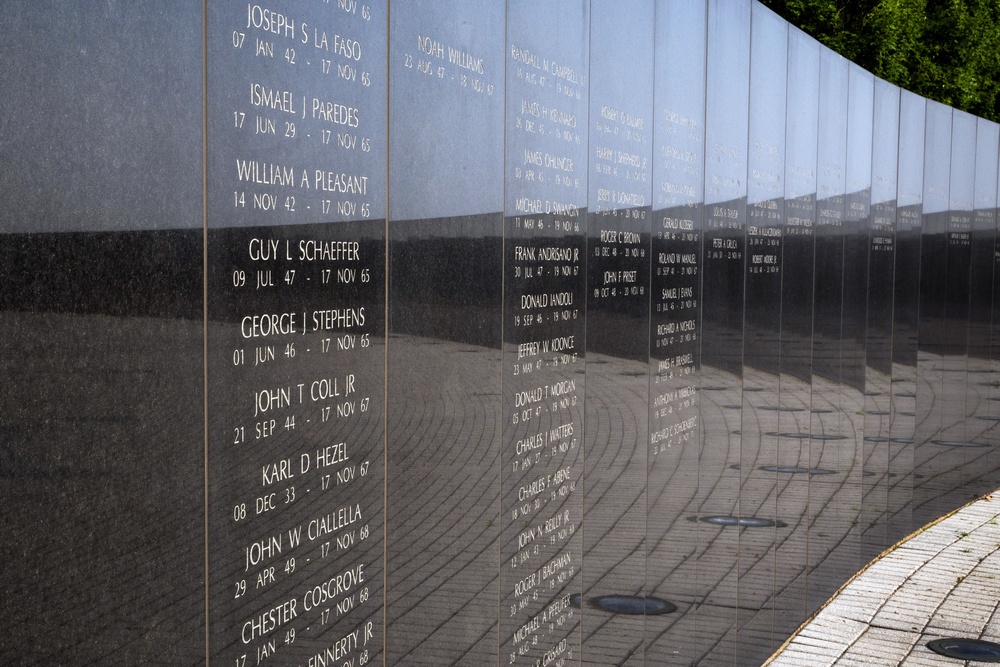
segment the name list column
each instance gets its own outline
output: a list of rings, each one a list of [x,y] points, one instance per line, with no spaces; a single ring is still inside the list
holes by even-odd
[[[209,624],[211,657],[229,665],[288,664],[367,664],[381,661],[384,497],[383,457],[385,200],[386,8],[382,3],[316,0],[309,3],[212,3],[208,16],[208,489]]]
[[[434,1],[393,3],[390,19],[389,144],[389,326],[393,340],[388,353],[387,452],[387,665],[496,664],[499,647],[500,503],[502,276],[505,2]]]
[[[583,600],[583,665],[630,664],[641,661],[644,650],[644,613],[619,613],[621,606],[646,611],[646,499],[649,426],[650,237],[652,214],[653,63],[655,8],[653,2],[623,3],[592,2],[591,25],[587,270],[587,379],[585,407],[585,474]]]
[[[585,4],[564,2],[542,7],[523,1],[508,4],[505,254],[504,392],[502,468],[501,659],[506,664],[567,664],[579,658],[579,611],[571,604],[580,593],[582,490],[578,485],[583,473],[584,307],[586,301],[585,240],[587,192],[587,65],[589,14]]]
[[[655,491],[647,494],[646,580],[649,597],[677,606],[677,612],[646,616],[646,661],[656,664],[695,664],[701,655],[693,638],[701,630],[694,613],[685,613],[684,599],[700,594],[697,558],[691,558],[698,546],[698,524],[684,519],[696,510],[700,448],[699,380],[701,243],[704,203],[706,7],[705,1],[674,0],[656,6],[655,78],[652,151],[653,208],[651,238],[649,366],[649,428],[647,488]]]

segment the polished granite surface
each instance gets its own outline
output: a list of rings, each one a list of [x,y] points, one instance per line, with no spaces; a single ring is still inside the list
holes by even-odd
[[[369,3],[340,0],[311,6],[185,2],[173,11],[15,2],[0,20],[8,69],[0,75],[0,155],[11,167],[0,178],[0,374],[0,555],[5,563],[0,660],[10,663],[193,664],[759,664],[863,565],[911,531],[1000,484],[997,229],[998,127],[878,81],[749,0],[530,3],[526,1]],[[31,35],[53,35],[50,51]]]

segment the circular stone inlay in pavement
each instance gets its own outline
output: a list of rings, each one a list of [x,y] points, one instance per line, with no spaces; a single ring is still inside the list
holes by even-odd
[[[744,528],[767,527],[787,527],[785,522],[756,517],[738,517],[730,515],[713,515],[711,516],[694,516],[688,517],[688,521],[699,521],[720,526],[736,526]]]
[[[676,605],[658,598],[627,595],[605,595],[588,599],[588,605],[593,608],[612,613],[631,615],[657,615],[671,613],[677,610]],[[578,609],[581,605],[581,594],[571,594],[570,599],[570,604]]]
[[[807,473],[811,475],[822,475],[835,474],[835,471],[826,469],[814,468],[807,468],[792,466],[766,465],[759,468],[761,470],[769,472],[786,473],[790,474]]]
[[[862,439],[867,442],[880,443],[891,442],[891,438],[886,437],[882,436],[867,436]]]
[[[1000,662],[1000,644],[976,639],[954,638],[945,638],[928,642],[927,646],[934,652],[947,657],[968,661],[989,662]]]
[[[932,442],[937,445],[956,447],[986,447],[986,444],[967,441],[945,440],[933,440]]]

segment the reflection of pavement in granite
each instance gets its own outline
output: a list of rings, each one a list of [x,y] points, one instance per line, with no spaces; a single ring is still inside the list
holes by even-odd
[[[811,385],[789,376],[775,377],[748,369],[743,379],[707,366],[700,370],[701,446],[672,447],[654,456],[636,450],[634,421],[646,419],[649,409],[644,392],[622,390],[620,381],[647,370],[641,363],[591,353],[586,363],[587,414],[598,417],[588,436],[586,493],[597,495],[584,519],[584,600],[607,594],[645,594],[677,604],[677,612],[650,617],[614,615],[583,605],[583,659],[585,664],[606,664],[607,656],[642,656],[674,664],[758,663],[765,659],[806,616],[863,565],[862,551],[889,546],[887,520],[905,509],[898,504],[908,451],[902,443],[871,442],[885,449],[862,448],[865,396],[817,376]],[[391,341],[404,358],[408,346],[421,346],[427,368],[451,366],[464,385],[451,387],[446,378],[419,386],[400,375],[390,379],[390,405],[405,398],[421,408],[391,407],[390,428],[406,428],[407,446],[389,448],[414,462],[391,464],[398,487],[390,486],[389,646],[402,636],[418,655],[421,646],[481,643],[493,631],[473,615],[491,613],[496,594],[496,528],[487,524],[495,517],[499,398],[489,370],[497,361],[496,351],[398,336]],[[922,462],[958,484],[970,484],[993,469],[992,450],[939,447]],[[710,515],[754,516],[778,521],[776,526],[757,528],[721,527],[690,519]],[[862,535],[862,517],[883,528]],[[636,511],[646,512],[644,527],[631,520]],[[865,452],[880,463],[862,469]],[[882,408],[889,398],[873,397],[867,403]],[[407,539],[433,549],[403,547]],[[467,659],[450,653],[434,659]]]
[[[610,594],[642,596],[644,592],[646,504],[646,469],[648,394],[647,365],[591,352],[586,361],[586,394],[584,434],[584,493],[582,586],[584,600]],[[643,617],[604,613],[585,605],[581,608],[583,632],[582,665],[641,664],[643,652]]]
[[[940,434],[916,446],[876,440],[866,449],[846,412],[870,406],[883,413],[884,397],[866,400],[818,378],[813,384],[746,371],[743,380],[707,366],[699,371],[700,441],[648,456],[628,434],[646,430],[648,399],[643,391],[621,391],[619,381],[646,372],[645,364],[591,354],[586,363],[588,414],[598,414],[587,470],[605,470],[583,486],[600,497],[584,520],[585,544],[602,546],[584,553],[585,598],[608,593],[641,593],[674,602],[677,612],[648,617],[613,615],[583,605],[591,635],[582,637],[585,661],[599,663],[602,655],[631,655],[669,664],[758,664],[805,618],[815,590],[833,590],[862,564],[862,549],[873,549],[908,519],[910,484],[917,499],[970,494],[996,479],[995,447],[960,446],[957,442],[996,445],[997,389],[987,372],[969,374],[963,431],[955,415],[945,411]],[[45,662],[194,664],[203,656],[203,447],[201,387],[201,322],[6,313],[0,351],[0,472],[3,476],[3,619],[10,631],[0,643],[0,660]],[[389,663],[484,664],[496,659],[500,521],[499,453],[501,398],[498,350],[396,335],[390,349],[387,603]],[[954,536],[939,525],[913,541],[951,559],[924,571],[949,589],[901,644],[950,633],[974,615],[993,639],[996,624],[971,586],[987,586],[999,536],[988,518]],[[887,429],[899,441],[913,393],[893,380]],[[781,522],[765,528],[721,527],[689,519],[709,515],[757,516]],[[877,612],[890,621],[916,603],[902,598]],[[770,465],[829,470],[830,474],[761,470]],[[875,623],[860,629],[862,638],[876,639],[889,631]],[[923,376],[917,390],[932,400],[937,383]],[[885,530],[861,532],[854,521],[870,518]],[[814,435],[847,437],[823,440],[799,437],[811,429]],[[970,590],[970,601],[946,594]],[[880,461],[862,469],[861,455]]]
[[[204,661],[204,513],[202,369],[202,322],[98,316],[3,313],[0,348],[0,587],[3,591],[0,664],[196,664]]]
[[[989,446],[997,443],[997,422],[989,418],[989,395],[994,386],[987,362],[974,359],[954,358],[922,353],[919,378],[916,384],[916,423],[913,468],[914,474],[912,507],[914,528],[933,520],[967,501],[1000,485],[1000,479],[997,475],[997,456]],[[958,364],[973,371],[957,390],[954,369]]]
[[[764,659],[806,616],[862,565],[862,538],[868,551],[889,546],[888,516],[898,508],[900,468],[913,453],[902,443],[886,442],[877,434],[869,437],[884,448],[871,456],[880,458],[877,465],[863,466],[863,395],[819,377],[810,386],[792,377],[781,377],[779,394],[774,379],[747,369],[741,385],[763,391],[740,391],[740,380],[716,369],[702,368],[701,391],[702,447],[650,458],[649,469],[646,578],[648,595],[667,599],[680,607],[675,614],[645,618],[647,656],[684,664],[728,662],[737,654],[737,664],[753,664]],[[936,488],[943,492],[968,492],[963,486],[977,483],[977,476],[993,474],[996,461],[989,448],[935,447],[922,462],[928,473],[947,476],[953,486]],[[721,528],[685,520],[697,514],[755,516],[788,524],[761,528]],[[603,395],[595,384],[614,377],[613,366],[626,373],[629,362],[605,358],[607,365],[593,364],[598,355],[590,355],[587,376],[590,396]],[[626,486],[606,491],[620,513],[638,499],[637,491]],[[639,625],[636,617],[617,621],[623,634],[620,643],[631,647]],[[862,536],[861,517],[884,529]],[[622,538],[624,559],[638,538]],[[617,414],[641,414],[639,406],[617,408]],[[593,514],[584,517],[585,531],[595,530]],[[591,572],[596,562],[584,553],[584,569]],[[642,400],[619,392],[614,401]],[[882,397],[871,402],[878,410],[889,401]],[[774,464],[786,467],[782,472],[760,469]],[[982,428],[970,436],[985,442]],[[607,525],[604,508],[597,530]],[[584,636],[585,659],[591,648]],[[794,467],[815,472],[786,472]],[[599,568],[615,568],[613,559]]]
[[[497,634],[500,515],[500,350],[394,334],[389,341],[388,391],[387,562],[387,664],[487,664],[497,656]]]
[[[323,605],[298,612],[293,652],[286,649],[284,660],[322,653],[329,644],[369,621],[379,646],[366,648],[370,660],[381,660],[384,545],[383,537],[384,471],[383,397],[384,393],[384,338],[371,337],[367,357],[321,354],[323,332],[296,336],[298,354],[278,361],[236,369],[231,362],[232,349],[241,345],[232,325],[210,322],[208,329],[208,510],[210,654],[213,662],[255,655],[258,645],[241,643],[240,628],[250,618],[274,607],[275,601],[302,597],[307,590],[352,567],[363,565],[363,578],[356,595],[340,596],[336,605],[349,598],[356,605],[337,613],[323,621]],[[325,403],[315,401],[295,406],[294,412],[271,413],[278,425],[266,436],[251,431],[259,422],[247,408],[260,387],[291,386],[319,378],[342,378],[349,372],[355,376],[351,397],[369,401],[369,409],[361,408],[350,417],[322,419],[320,409]],[[245,548],[264,536],[283,535],[293,528],[305,529],[303,541],[292,547],[290,538],[280,540],[283,550],[247,567]],[[348,507],[359,508],[351,523],[328,534],[309,535],[312,522]],[[292,476],[262,485],[262,466],[289,459]],[[333,467],[321,466],[317,453],[342,442],[346,459]],[[254,498],[276,492],[276,509],[261,513],[254,505]],[[231,518],[234,504],[248,502],[248,518],[237,523]],[[246,441],[234,447],[233,427],[243,424],[248,432]],[[248,589],[237,599],[233,593],[235,584],[244,579]],[[283,428],[282,420],[289,417],[298,422],[295,428]],[[303,455],[312,462],[305,472],[299,467]],[[350,468],[355,474],[343,482],[340,474]],[[259,578],[270,569],[274,580]],[[292,503],[284,489],[295,489]],[[351,539],[349,546],[340,546],[340,538]],[[336,401],[348,399],[345,387]]]
[[[766,664],[776,667],[806,665],[817,667],[825,665],[946,666],[960,663],[931,652],[926,643],[939,638],[958,637],[1000,642],[1000,611],[996,602],[1000,596],[1000,507],[989,497],[974,502],[909,538],[871,565],[848,584]]]

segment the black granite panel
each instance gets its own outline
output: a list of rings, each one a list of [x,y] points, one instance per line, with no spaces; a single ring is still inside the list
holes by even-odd
[[[937,506],[935,495],[947,491],[950,484],[938,476],[952,465],[948,451],[936,442],[942,427],[942,398],[944,357],[947,350],[946,317],[949,204],[949,183],[952,141],[952,109],[939,103],[928,102],[926,117],[923,194],[923,227],[921,237],[919,328],[916,403],[917,422],[915,427],[913,516],[916,527],[934,519],[932,515]]]
[[[646,661],[695,663],[714,634],[714,627],[698,622],[697,604],[709,586],[703,581],[698,557],[700,524],[684,519],[697,513],[701,418],[699,407],[700,268],[704,181],[706,2],[675,1],[656,5],[653,165],[652,176],[654,199],[650,285],[650,392],[649,417],[650,443],[647,478],[647,551],[646,578],[648,595],[678,606],[676,613],[646,617]]]
[[[913,531],[912,497],[914,449],[919,319],[920,254],[923,219],[923,161],[924,157],[926,102],[923,97],[901,90],[900,105],[896,240],[894,294],[893,299],[892,390],[890,423],[889,504],[890,542],[894,542]]]
[[[784,220],[785,127],[787,71],[787,24],[771,11],[756,3],[752,9],[748,130],[748,155],[743,353],[743,380],[740,465],[740,515],[775,518],[778,474],[767,467],[776,465],[780,412],[779,377],[780,363],[782,236]],[[762,662],[777,648],[773,631],[777,530],[748,530],[740,539],[737,623],[741,637],[738,661],[748,663]]]
[[[500,654],[507,664],[537,664],[554,659],[579,661],[582,547],[584,355],[586,287],[586,246],[589,7],[569,1],[543,6],[525,1],[508,3],[506,162],[504,273],[503,410],[500,576]]]
[[[599,597],[609,595],[645,596],[646,473],[647,469],[649,387],[648,383],[650,240],[652,213],[652,179],[654,3],[649,1],[624,5],[608,0],[598,0],[591,4],[589,135],[586,350],[587,358],[584,500],[584,560],[589,564],[583,571],[583,665],[642,664],[644,647],[643,615],[610,614],[592,605]]]
[[[837,477],[830,480],[811,480],[809,495],[809,539],[807,612],[812,613],[839,585],[836,578],[842,571],[837,550],[846,525],[845,516],[858,503],[846,504],[844,478],[849,472],[850,459],[845,460],[844,451],[851,433],[846,428],[841,401],[841,346],[843,301],[849,73],[848,61],[824,47],[820,55],[819,125],[817,187],[817,220],[815,246],[813,350],[810,443],[810,467],[837,471]]]
[[[863,488],[860,523],[862,533],[861,560],[866,563],[890,546],[888,534],[889,500],[891,442],[891,422],[893,298],[896,223],[897,171],[900,89],[880,79],[874,81],[873,134],[871,157],[871,199],[868,252],[868,283],[865,289],[867,310],[867,326],[865,336],[865,382],[862,448],[864,458],[862,478]]]
[[[488,664],[497,660],[498,636],[500,505],[501,384],[503,177],[505,34],[505,3],[423,2],[394,4],[390,15],[389,170],[389,325],[387,443],[387,612],[387,664]]]
[[[780,382],[776,463],[785,470],[809,470],[811,456],[808,438],[792,437],[796,434],[808,433],[810,426],[811,365],[814,253],[814,232],[816,219],[818,110],[819,98],[819,44],[795,28],[789,30],[785,154],[785,214],[782,238],[782,270]],[[805,610],[808,494],[811,474],[807,472],[779,473],[776,515],[792,528],[776,544],[776,577],[781,583],[775,592],[775,633],[787,634],[796,628]]]
[[[845,246],[844,307],[842,328],[841,379],[845,390],[859,392],[847,395],[848,400],[864,405],[860,392],[865,390],[866,326],[870,225],[874,98],[874,76],[852,63],[849,74],[848,135],[846,173],[847,196],[845,202]],[[857,434],[861,432],[862,425],[860,421],[852,425]],[[850,414],[858,414],[862,410],[855,410]]]
[[[255,664],[276,656],[287,663],[348,658],[363,663],[381,661],[383,647],[385,312],[386,3],[306,8],[289,1],[273,6],[211,4],[207,14],[209,40],[207,58],[207,243],[206,314],[209,655],[213,661]]]
[[[1000,387],[1000,333],[1000,275],[1000,177],[998,177],[997,209],[995,211],[997,227],[994,243],[992,292],[991,325],[989,334],[990,346],[990,377],[988,381],[990,391],[989,398],[991,405],[989,409],[989,422],[1000,421]],[[992,444],[1000,440],[1000,433],[993,427],[987,440]]]
[[[1000,299],[997,126],[878,81],[750,0],[526,0],[297,3],[64,3],[11,0],[2,12],[0,130],[1,359],[0,454],[5,664],[585,664],[758,664],[865,562],[919,526],[1000,484]]]
[[[949,202],[946,235],[947,246],[944,320],[942,334],[941,429],[936,439],[941,452],[938,465],[941,472],[937,481],[952,488],[943,491],[936,500],[940,507],[955,508],[965,503],[972,486],[971,482],[985,472],[988,453],[985,448],[946,444],[978,442],[989,425],[981,420],[971,421],[967,419],[968,357],[970,288],[975,187],[977,124],[975,116],[955,110],[952,117]]]
[[[849,69],[848,120],[844,233],[844,261],[840,369],[841,433],[846,438],[828,443],[837,447],[843,473],[837,498],[839,518],[843,540],[837,547],[836,563],[838,581],[844,581],[861,567],[861,540],[866,527],[860,524],[864,490],[862,481],[871,482],[871,475],[864,479],[864,426],[866,390],[866,329],[871,210],[874,76],[852,63]]]
[[[5,165],[0,178],[0,275],[4,286],[0,300],[0,504],[0,557],[3,562],[0,661],[5,664],[196,664],[204,661],[204,584],[201,293],[201,127],[201,2],[93,4],[83,13],[76,3],[6,2],[0,20],[0,51],[6,64],[0,76],[0,155]]]
[[[993,421],[989,418],[998,414],[997,401],[992,400],[996,392],[994,384],[997,379],[996,371],[991,361],[991,345],[994,251],[996,240],[996,224],[998,164],[997,158],[1000,139],[1000,125],[980,119],[977,122],[977,133],[973,223],[971,235],[968,371],[969,377],[966,387],[967,406],[966,419],[970,424],[976,424],[981,432],[972,434],[982,443],[994,445],[997,439],[995,428],[990,428]],[[983,465],[984,478],[974,484],[978,490],[988,487],[984,492],[1000,485],[995,472],[1000,463],[992,448]]]
[[[973,372],[972,357],[988,359],[990,347],[989,334],[992,272],[992,264],[989,260],[994,243],[997,203],[996,186],[998,175],[997,156],[1000,138],[1000,125],[983,119],[977,119],[973,225],[971,239],[970,315],[969,320],[970,330],[968,351],[970,359],[970,372]]]
[[[703,422],[698,516],[741,516],[739,497],[741,472],[731,466],[740,464],[743,356],[743,300],[745,279],[747,167],[751,2],[709,1],[706,112],[705,203],[702,264],[701,397],[702,414],[711,416]],[[705,582],[711,582],[698,611],[700,622],[715,629],[722,641],[702,660],[731,659],[736,649],[738,560],[739,528],[702,523],[699,529],[699,557]]]
[[[7,166],[0,175],[0,229],[5,233],[190,229],[201,227],[202,75],[201,3],[184,0],[168,7],[151,1],[110,6],[68,4],[50,0],[13,0],[4,4],[2,27],[5,36],[0,51],[9,65],[2,74],[4,96],[0,103],[0,154]]]

